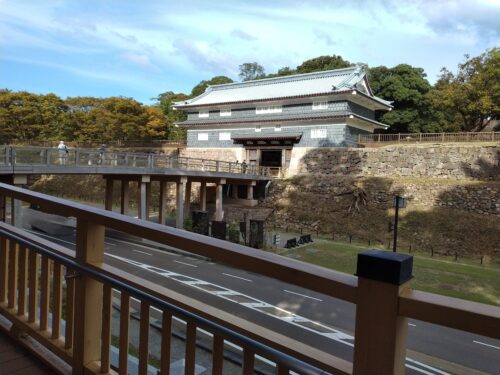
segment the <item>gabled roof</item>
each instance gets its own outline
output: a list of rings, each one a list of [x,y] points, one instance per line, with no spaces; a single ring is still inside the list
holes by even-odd
[[[273,100],[288,98],[314,96],[336,94],[353,90],[360,91],[357,84],[365,80],[366,72],[359,66],[349,68],[270,78],[250,81],[209,86],[203,94],[191,99],[175,103],[173,104],[177,108],[216,105],[246,102]],[[365,94],[385,106],[390,107],[390,102],[374,96],[369,88]]]

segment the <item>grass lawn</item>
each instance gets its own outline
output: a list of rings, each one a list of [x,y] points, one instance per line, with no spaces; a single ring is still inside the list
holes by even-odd
[[[472,264],[468,262],[446,260],[435,257],[434,258],[414,255],[414,266],[413,270],[414,278],[411,282],[413,288],[424,291],[468,300],[500,306],[500,268],[497,264],[487,265]],[[298,248],[286,250],[278,249],[280,254],[345,273],[355,274],[357,253],[367,251],[365,247],[323,240],[318,240],[315,242]]]

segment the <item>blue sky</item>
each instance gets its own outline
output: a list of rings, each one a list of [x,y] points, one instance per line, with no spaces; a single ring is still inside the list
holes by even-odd
[[[0,0],[0,88],[41,93],[52,92],[64,98],[68,96],[127,96],[148,104],[151,98],[165,91],[188,92],[200,81],[218,75],[225,75],[238,80],[238,65],[245,62],[259,62],[269,74],[284,66],[296,67],[305,60],[322,55],[337,54],[352,62],[363,62],[372,66],[385,65],[390,67],[404,62],[424,68],[433,83],[443,65],[453,71],[466,53],[475,56],[494,46],[500,46],[500,0],[455,1],[351,0],[317,0],[184,1],[46,0],[41,1]]]

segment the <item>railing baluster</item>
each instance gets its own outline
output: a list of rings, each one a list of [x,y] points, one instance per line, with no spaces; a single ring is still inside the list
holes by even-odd
[[[18,310],[17,314],[20,316],[24,316],[26,313],[26,302],[27,280],[27,250],[25,246],[20,246],[19,249],[19,295]]]
[[[139,352],[139,375],[147,375],[149,352],[149,347],[148,343],[149,339],[149,312],[150,308],[148,303],[144,301],[141,301],[140,323],[140,327]]]
[[[41,291],[40,306],[40,330],[46,331],[48,327],[49,303],[49,260],[47,256],[43,255],[42,254],[41,270],[40,287]]]
[[[212,363],[212,375],[222,375],[223,371],[223,355],[224,339],[220,335],[214,334],[213,339]]]
[[[8,308],[11,309],[15,308],[17,304],[18,290],[17,292],[18,270],[18,245],[13,241],[9,241],[9,248],[8,271]]]
[[[185,353],[185,375],[194,375],[195,365],[196,340],[196,326],[194,322],[188,321],[186,324],[186,330]]]
[[[171,342],[172,318],[172,314],[164,311],[162,315],[162,327],[161,350],[160,375],[170,375],[170,364]]]
[[[8,243],[7,239],[1,236],[0,241],[0,303],[6,302],[7,292],[7,279],[8,273],[7,275],[8,259],[8,253],[7,249]]]
[[[242,374],[245,375],[253,375],[254,373],[254,363],[255,357],[253,352],[248,349],[244,348],[243,361],[243,367]]]
[[[128,360],[129,338],[129,329],[130,309],[130,305],[129,296],[127,292],[121,291],[120,316],[119,346],[119,374],[128,374]]]
[[[110,356],[111,334],[111,318],[112,296],[112,290],[109,284],[104,284],[103,289],[103,300],[102,323],[101,353],[101,373],[108,373],[110,368]]]
[[[61,324],[62,302],[62,268],[61,264],[54,262],[53,265],[53,289],[52,298],[53,296],[52,305],[52,339],[59,339],[61,330]]]
[[[35,323],[37,319],[38,307],[38,272],[40,260],[40,256],[34,251],[30,251],[29,256],[29,291],[28,314],[28,323]]]
[[[66,307],[65,320],[66,324],[65,329],[65,348],[69,349],[73,347],[74,327],[74,303],[75,281],[74,277],[66,278]],[[71,276],[75,275],[66,267],[66,275]]]

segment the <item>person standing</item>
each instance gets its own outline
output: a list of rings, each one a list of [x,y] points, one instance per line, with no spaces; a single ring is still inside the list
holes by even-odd
[[[66,164],[69,152],[68,148],[65,144],[64,141],[60,141],[60,142],[57,148],[58,148],[59,158],[59,163],[60,165],[64,165]]]

